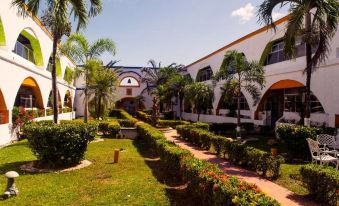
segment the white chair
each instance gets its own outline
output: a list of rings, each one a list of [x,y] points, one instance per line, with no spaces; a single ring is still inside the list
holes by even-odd
[[[337,157],[338,151],[336,149],[336,141],[335,136],[333,136],[326,134],[319,134],[321,135],[317,135],[317,140],[321,146],[322,147],[321,149],[325,151],[327,151],[327,153],[334,154],[335,157]]]
[[[313,162],[317,163],[319,160],[320,164],[324,164],[329,165],[327,164],[332,163],[336,165],[336,169],[338,169],[339,163],[339,159],[330,155],[329,155],[328,151],[323,150],[321,149],[318,141],[315,141],[309,138],[307,138],[308,145],[311,153],[312,159],[312,164]]]

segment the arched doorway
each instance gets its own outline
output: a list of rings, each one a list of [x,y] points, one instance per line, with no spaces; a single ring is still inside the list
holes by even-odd
[[[293,80],[281,80],[270,87],[263,96],[261,100],[255,113],[255,120],[266,120],[265,125],[275,126],[276,121],[283,117],[288,119],[291,121],[296,123],[301,120],[304,114],[304,109],[305,95],[306,87],[301,83],[297,81]],[[311,97],[311,113],[325,113],[322,105],[315,95],[314,96],[312,92]]]
[[[48,116],[51,115],[53,115],[53,99],[52,90],[49,94],[48,102],[47,107],[47,108],[46,112]],[[59,91],[58,92],[58,113],[61,113],[62,111],[62,106],[61,97]]]
[[[145,109],[145,108],[144,104],[140,98],[126,97],[128,98],[124,98],[116,102],[116,108],[121,109],[123,109],[129,113],[133,115],[135,115],[136,111]]]
[[[66,112],[71,112],[72,110],[73,105],[72,100],[72,96],[69,90],[67,90],[64,97],[64,101],[63,103],[64,109],[62,109]]]
[[[9,123],[9,112],[6,105],[1,89],[0,90],[0,124],[5,124]]]
[[[13,117],[13,121],[15,121],[19,114],[20,110],[28,111],[30,115],[34,118],[42,116],[44,116],[45,112],[44,111],[44,106],[42,97],[39,85],[37,84],[36,80],[31,77],[27,77],[22,83],[17,93],[16,99],[15,100],[13,112],[12,117]]]

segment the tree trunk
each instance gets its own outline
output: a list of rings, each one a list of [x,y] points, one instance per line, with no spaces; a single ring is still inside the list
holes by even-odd
[[[198,112],[198,115],[197,122],[201,121],[200,120],[200,112]]]
[[[237,137],[241,137],[241,130],[240,123],[241,125],[240,116],[240,104],[241,92],[239,87],[239,91],[237,97],[237,126],[236,131]]]
[[[306,67],[306,88],[305,107],[305,116],[304,125],[306,126],[310,126],[310,116],[311,110],[310,112],[311,92],[311,84],[312,66],[312,62],[311,64],[312,56],[312,46],[310,43],[306,42]],[[305,24],[306,32],[308,35],[311,31],[311,14],[308,12],[307,11],[306,15]]]
[[[182,102],[183,102],[182,98],[179,98],[179,115],[181,121],[182,119]]]
[[[59,123],[58,120],[58,92],[56,74],[56,59],[57,47],[58,39],[56,35],[54,35],[53,39],[53,43],[52,60],[52,86],[53,104],[53,122],[54,124],[58,124]]]
[[[101,102],[102,98],[101,95],[99,95],[98,100],[98,116],[101,117],[102,117],[101,112],[102,114],[101,106]]]
[[[88,83],[88,74],[86,70],[85,77],[85,90],[84,88],[85,101],[84,116],[84,123],[88,123],[88,93],[87,89]]]

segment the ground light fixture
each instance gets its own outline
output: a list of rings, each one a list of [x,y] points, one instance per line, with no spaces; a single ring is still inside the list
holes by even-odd
[[[5,172],[5,176],[7,179],[7,185],[6,189],[4,193],[5,198],[9,198],[9,197],[18,195],[19,193],[19,192],[15,185],[14,180],[17,177],[19,177],[19,174],[15,171],[10,171],[6,173]]]

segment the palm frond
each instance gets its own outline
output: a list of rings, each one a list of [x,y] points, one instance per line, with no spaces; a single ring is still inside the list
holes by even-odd
[[[114,42],[110,39],[106,38],[107,39],[99,39],[95,42],[93,44],[89,49],[88,56],[89,54],[89,58],[97,58],[105,52],[107,52],[112,55],[114,56],[116,52],[116,47]]]

